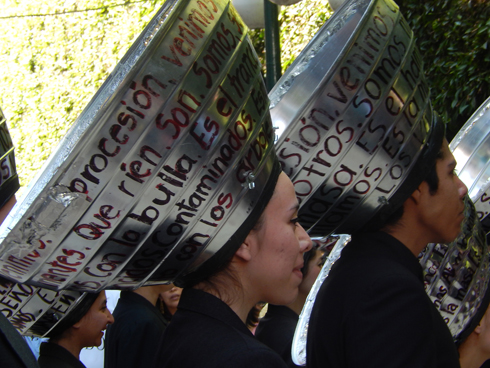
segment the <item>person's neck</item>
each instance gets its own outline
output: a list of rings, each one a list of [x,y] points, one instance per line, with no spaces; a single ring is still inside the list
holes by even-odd
[[[295,312],[298,316],[300,315],[307,297],[307,293],[306,295],[304,294],[300,291],[297,298],[296,298],[294,302],[286,306]]]
[[[148,286],[146,287],[142,287],[132,291],[133,292],[143,297],[147,300],[153,305],[155,306],[159,296],[159,294],[153,286]]]
[[[255,305],[257,303],[247,303],[244,299],[240,298],[240,299],[236,298],[233,300],[226,304],[235,312],[244,324],[246,324],[247,317],[250,311]]]
[[[230,307],[238,316],[245,325],[248,314],[255,304],[255,299],[247,296],[243,288],[239,288],[236,286],[226,282],[226,280],[222,280],[217,282],[213,282],[212,285],[220,285],[217,289],[209,287],[204,282],[193,287],[195,288],[204,291],[218,298]]]
[[[380,230],[392,236],[403,244],[407,248],[408,248],[416,258],[420,253],[431,241],[427,239],[426,232],[416,227],[406,223],[400,222],[392,226],[386,227]]]
[[[66,338],[64,338],[57,341],[52,342],[64,348],[68,351],[75,357],[79,360],[80,351],[84,348],[78,345],[77,342],[72,339]]]
[[[488,356],[483,356],[479,350],[478,337],[473,333],[459,346],[458,350],[460,358],[460,364],[461,368],[478,368],[482,366],[484,362],[488,359]]]

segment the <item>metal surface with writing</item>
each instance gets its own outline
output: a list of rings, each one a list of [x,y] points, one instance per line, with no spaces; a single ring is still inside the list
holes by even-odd
[[[424,78],[421,58],[415,47],[412,32],[395,4],[389,0],[372,1],[350,1],[343,5],[322,28],[303,51],[270,93],[272,119],[279,138],[276,144],[279,159],[285,172],[292,178],[301,208],[299,214],[302,224],[309,229],[310,234],[322,236],[333,233],[350,233],[363,226],[396,191],[410,173],[430,131],[432,119],[428,88]]]
[[[490,277],[489,262],[490,256],[487,241],[490,232],[488,212],[490,172],[489,167],[490,137],[490,99],[486,100],[459,131],[451,142],[450,147],[457,162],[456,171],[459,177],[468,188],[468,194],[465,200],[465,219],[462,225],[462,232],[455,241],[449,244],[429,244],[422,254],[420,261],[424,271],[424,281],[427,292],[447,323],[453,336],[457,341],[461,341],[463,330],[469,325],[480,310],[488,308],[484,303],[487,292]]]
[[[465,202],[465,218],[462,225],[462,231],[456,240],[448,244],[429,244],[421,255],[420,262],[424,271],[424,283],[429,296],[445,320],[454,338],[458,340],[461,333],[478,311],[487,290],[489,281],[489,254],[484,232],[478,219],[475,208],[470,198],[466,195]]]
[[[43,336],[53,328],[81,301],[85,294],[75,291],[63,291],[59,292],[49,289],[32,286],[25,284],[14,283],[4,278],[0,277],[0,285],[2,285],[2,294],[0,298],[0,311],[12,324],[21,334],[28,336]]]
[[[265,184],[272,168],[273,156],[273,134],[268,107],[268,100],[261,76],[260,63],[247,36],[247,29],[228,0],[192,0],[166,2],[86,108],[34,183],[0,229],[0,274],[12,280],[58,290],[66,288],[84,291],[96,291],[108,286],[125,289],[138,287],[150,278],[152,283],[170,282],[186,269],[194,269],[220,249],[243,222],[260,197],[263,185],[252,191],[246,180]]]
[[[351,236],[346,234],[342,234],[340,235],[334,235],[328,238],[323,238],[324,241],[334,242],[334,245],[325,262],[320,272],[311,288],[301,312],[298,321],[293,338],[291,350],[291,356],[293,361],[296,365],[305,366],[306,364],[306,349],[308,330],[311,313],[318,293],[323,283],[327,277],[334,263],[340,258],[342,250],[351,241]]]

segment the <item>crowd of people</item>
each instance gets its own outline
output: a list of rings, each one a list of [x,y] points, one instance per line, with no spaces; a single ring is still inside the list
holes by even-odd
[[[324,261],[323,251],[312,248],[312,241],[297,220],[298,205],[290,179],[278,170],[273,194],[252,229],[232,255],[211,274],[180,289],[172,285],[149,286],[122,292],[113,316],[107,311],[105,293],[90,294],[48,335],[49,341],[41,344],[39,366],[43,368],[66,367],[84,367],[78,358],[82,347],[100,346],[105,328],[105,367],[278,367],[293,366],[290,351],[295,325],[307,295]],[[441,135],[427,175],[403,204],[378,230],[354,234],[320,291],[311,319],[308,340],[308,367],[407,366],[480,367],[489,356],[490,349],[489,318],[487,313],[473,332],[457,350],[447,327],[423,289],[420,266],[416,256],[428,242],[450,242],[458,235],[462,219],[463,199],[467,189],[454,172],[455,162],[445,139]],[[247,326],[248,313],[262,302],[268,302],[268,311],[260,321],[254,335]],[[20,366],[9,362],[6,366]]]
[[[41,344],[38,361],[13,327],[0,312],[0,367],[84,368],[79,355],[84,347],[100,346],[104,338],[104,368],[153,367],[157,368],[234,367],[275,368],[296,367],[291,358],[291,347],[296,324],[309,292],[325,261],[326,253],[315,246],[298,219],[300,207],[292,180],[283,172],[275,151],[270,149],[270,170],[267,178],[253,183],[263,190],[250,208],[232,208],[243,213],[243,224],[223,242],[222,247],[199,267],[183,271],[175,277],[174,284],[151,285],[123,291],[112,314],[107,308],[105,292],[89,293],[47,334],[49,340]],[[307,345],[307,368],[390,367],[448,367],[478,368],[490,357],[490,312],[485,313],[479,324],[459,346],[455,344],[450,330],[424,289],[422,270],[417,257],[428,243],[451,243],[460,234],[467,188],[455,173],[456,162],[446,141],[444,124],[435,119],[428,138],[402,190],[397,192],[395,204],[381,208],[367,224],[353,233],[351,242],[345,247],[319,292],[309,322]],[[0,185],[0,215],[6,215],[13,204],[18,185]],[[259,313],[265,304],[268,311],[259,319]]]

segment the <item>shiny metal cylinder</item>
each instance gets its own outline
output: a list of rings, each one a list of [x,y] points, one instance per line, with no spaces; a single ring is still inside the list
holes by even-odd
[[[474,204],[467,195],[465,201],[464,220],[462,224],[462,233],[450,244],[429,244],[419,257],[424,276],[424,283],[427,293],[447,324],[456,342],[461,342],[476,326],[472,320],[478,313],[483,303],[485,311],[488,300],[484,303],[489,283],[489,253],[485,234],[478,219]]]
[[[2,305],[1,312],[23,336],[31,336],[44,337],[54,328],[82,301],[86,294],[75,291],[62,291],[58,292],[48,289],[22,284],[15,283],[0,277],[0,304]]]
[[[487,239],[490,232],[488,199],[490,175],[489,163],[490,141],[490,99],[487,99],[471,117],[456,135],[450,144],[450,148],[457,162],[456,171],[459,177],[468,188],[468,194],[465,200],[465,219],[462,225],[462,232],[455,241],[449,244],[430,244],[421,255],[420,261],[424,271],[424,281],[427,292],[447,323],[456,341],[461,343],[475,327],[486,310],[490,296],[488,286],[490,277],[489,262],[490,256]]]
[[[465,183],[468,188],[468,194],[475,203],[487,188],[490,176],[490,96],[474,113],[456,135],[450,144],[450,148],[457,162],[456,170],[461,180]]]
[[[314,37],[270,93],[272,118],[278,137],[276,148],[283,169],[292,179],[300,205],[300,220],[312,235],[324,236],[333,233],[351,233],[366,224],[393,196],[411,172],[425,145],[432,126],[432,111],[429,99],[429,90],[424,77],[421,57],[414,44],[413,34],[395,3],[389,0],[347,1],[331,18]]]
[[[267,95],[261,75],[260,63],[247,36],[247,29],[228,0],[181,1],[169,0],[162,7],[80,116],[27,194],[0,229],[0,274],[15,281],[58,290],[68,288],[73,290],[96,291],[106,288],[133,289],[147,282],[156,283],[172,282],[177,276],[194,270],[218,251],[238,229],[258,202],[276,160],[273,149],[273,135]]]

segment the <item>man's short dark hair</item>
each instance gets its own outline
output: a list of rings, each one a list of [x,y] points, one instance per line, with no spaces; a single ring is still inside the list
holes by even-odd
[[[438,177],[436,167],[437,160],[442,159],[443,157],[443,153],[442,148],[438,153],[436,157],[432,167],[427,176],[424,180],[428,183],[429,189],[430,194],[434,195],[437,191],[439,182],[439,178]]]
[[[429,172],[426,177],[423,181],[427,182],[429,189],[430,194],[433,195],[437,192],[439,181],[436,168],[437,160],[442,159],[443,156],[442,145],[441,148],[436,156]],[[404,212],[402,204],[388,219],[382,227],[395,225],[401,218]]]

